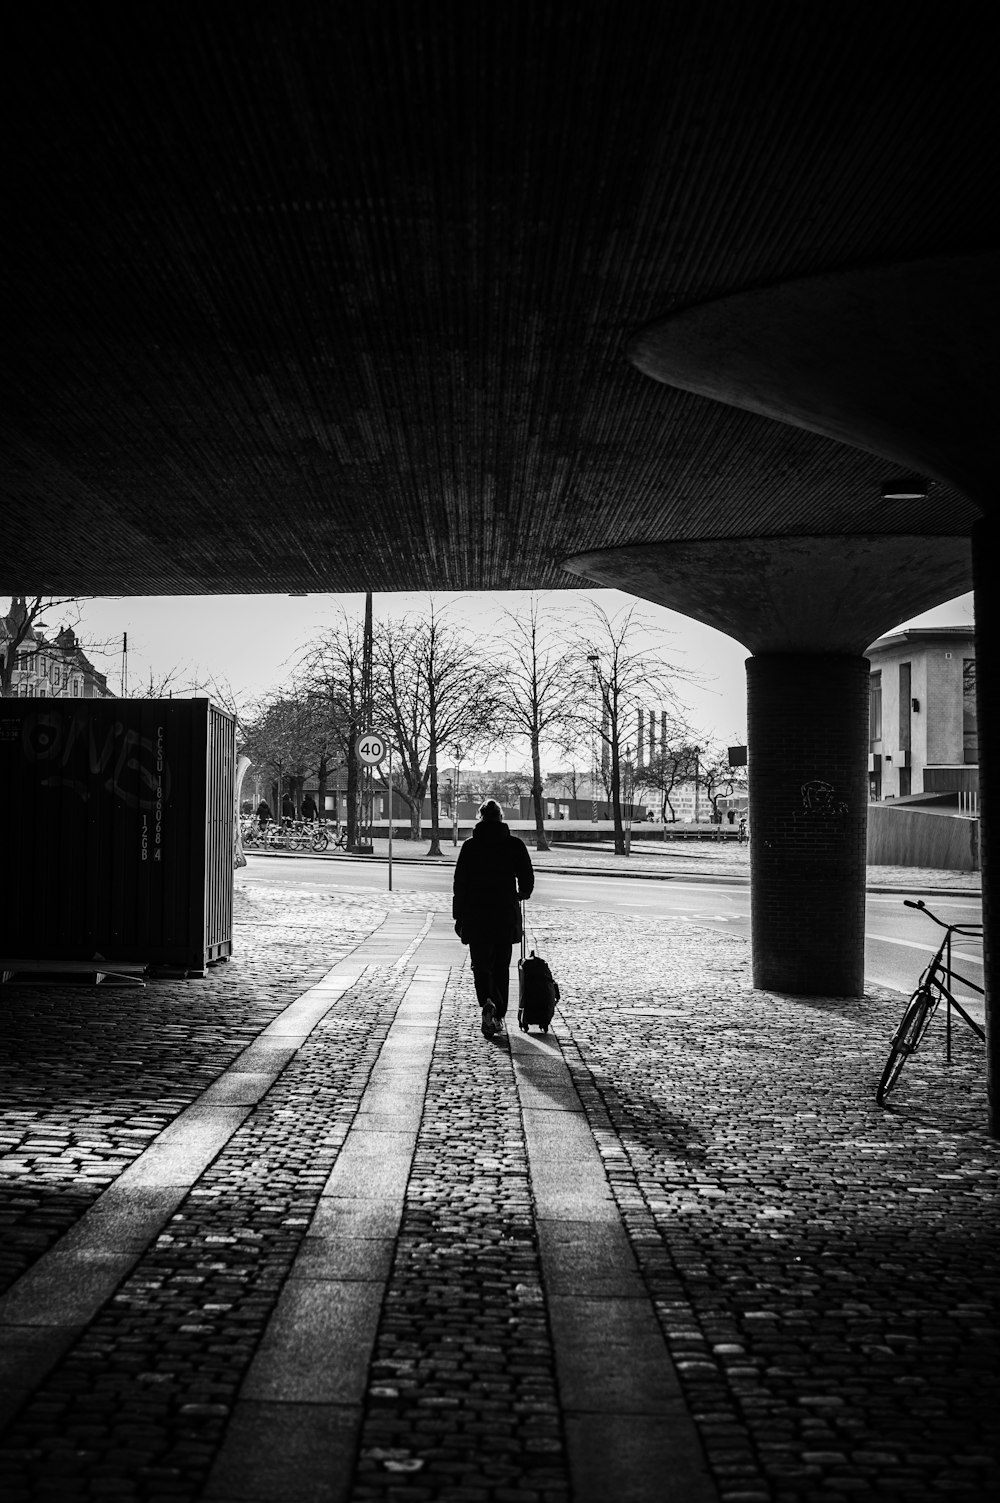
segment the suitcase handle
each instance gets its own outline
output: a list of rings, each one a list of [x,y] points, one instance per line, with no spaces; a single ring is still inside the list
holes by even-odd
[[[520,957],[522,961],[526,958],[526,926],[525,901],[522,897],[520,901],[522,929],[520,948]]]

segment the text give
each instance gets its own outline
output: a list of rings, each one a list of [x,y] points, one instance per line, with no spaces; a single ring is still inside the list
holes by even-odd
[[[373,732],[369,731],[363,733],[358,739],[356,746],[357,755],[365,765],[374,766],[382,762],[387,755],[388,745],[386,738]]]

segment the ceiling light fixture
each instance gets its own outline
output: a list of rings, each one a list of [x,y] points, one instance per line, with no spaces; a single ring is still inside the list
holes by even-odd
[[[925,499],[928,493],[928,483],[924,479],[914,476],[905,476],[889,481],[883,482],[881,488],[882,500],[920,500]]]

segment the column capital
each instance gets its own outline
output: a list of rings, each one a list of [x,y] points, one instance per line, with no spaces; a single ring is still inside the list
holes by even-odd
[[[608,587],[617,588],[702,621],[743,643],[753,653],[828,653],[857,655],[897,623],[967,591],[972,587],[971,543],[966,536],[888,535],[871,534],[854,536],[790,536],[734,538],[640,544],[576,554],[562,561],[567,570]]]

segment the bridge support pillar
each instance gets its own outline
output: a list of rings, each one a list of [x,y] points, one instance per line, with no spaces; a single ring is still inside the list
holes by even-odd
[[[984,941],[985,1003],[989,1128],[993,1137],[1000,1137],[1000,1022],[996,1015],[997,923],[1000,919],[1000,727],[1000,689],[997,682],[998,668],[997,642],[1000,631],[1000,605],[996,583],[997,550],[1000,545],[1000,526],[991,519],[982,519],[972,531],[975,600],[978,753],[980,773],[980,854]]]
[[[868,665],[863,650],[895,624],[968,589],[972,575],[970,542],[965,536],[875,535],[752,537],[724,542],[737,562],[724,572],[718,569],[720,541],[644,543],[575,555],[563,562],[571,572],[682,612],[740,640],[750,650],[748,719],[754,986],[801,995],[858,995],[862,992],[868,786]],[[988,592],[998,553],[985,543],[982,556],[983,594]]]
[[[869,665],[863,656],[773,653],[754,657],[747,661],[753,973],[755,987],[799,995],[856,996],[863,992],[865,914]]]

